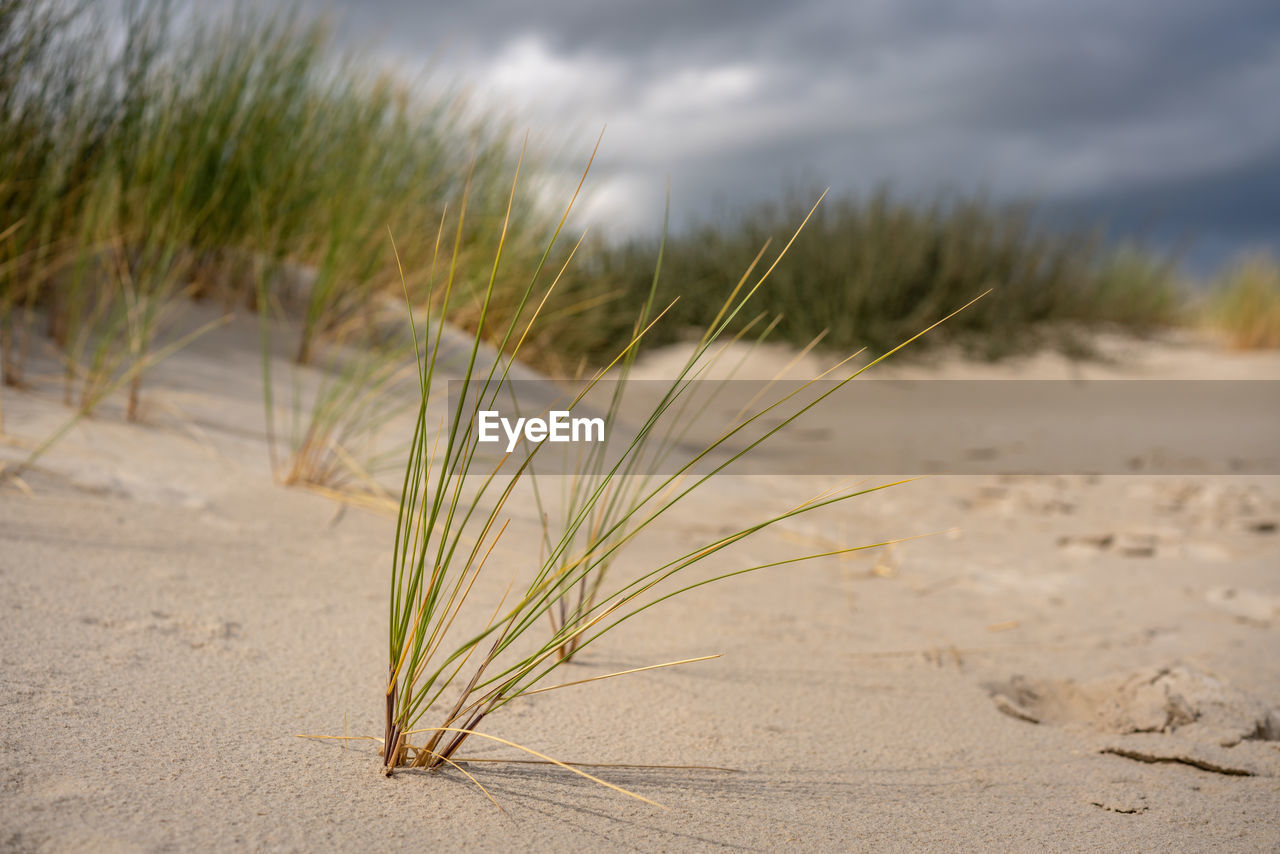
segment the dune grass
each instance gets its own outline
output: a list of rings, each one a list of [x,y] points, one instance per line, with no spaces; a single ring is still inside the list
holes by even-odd
[[[26,0],[0,0],[0,370],[7,385],[23,385],[32,344],[46,332],[64,365],[66,401],[87,413],[116,378],[130,372],[128,414],[135,418],[148,355],[169,335],[169,307],[181,296],[292,308],[301,321],[295,356],[301,364],[315,359],[322,337],[368,316],[380,293],[401,288],[385,261],[385,229],[395,229],[409,270],[426,267],[440,214],[468,183],[472,210],[460,255],[465,276],[473,278],[473,246],[491,243],[514,150],[503,122],[470,108],[461,94],[405,81],[359,54],[336,50],[324,22],[237,6],[229,11],[173,10],[161,0],[125,4],[126,20],[112,20],[101,6]],[[308,286],[293,294],[273,279],[263,301],[248,270],[262,264],[277,270],[285,263],[315,271]],[[508,231],[508,251],[515,255],[541,245],[547,226],[532,206],[521,209]]]
[[[527,474],[543,526],[543,553],[558,555],[553,576],[560,578],[554,605],[547,614],[553,636],[565,636],[565,643],[557,649],[557,658],[566,663],[574,658],[584,641],[580,633],[564,632],[576,615],[593,611],[614,563],[630,542],[626,521],[639,515],[646,506],[662,502],[679,483],[658,477],[654,472],[672,465],[673,450],[688,434],[693,398],[683,393],[688,383],[696,381],[705,386],[696,406],[710,406],[752,351],[743,352],[720,380],[704,379],[712,367],[724,360],[728,346],[715,347],[726,336],[715,332],[718,322],[706,330],[707,339],[689,354],[660,406],[669,417],[638,431],[619,464],[609,462],[610,443],[606,441],[572,457],[573,469],[560,475],[560,496],[546,496],[532,468]],[[611,437],[622,423],[621,412],[637,347],[628,348],[609,376],[609,403],[604,415],[606,437]],[[735,343],[754,333],[752,349],[767,339],[777,322],[764,324],[762,313],[730,339]],[[579,519],[583,520],[573,531],[571,544],[566,547],[554,538]],[[647,326],[648,311],[641,311],[632,340]],[[583,573],[574,571],[585,555],[598,554]],[[730,430],[739,425],[736,421],[726,427]],[[658,481],[664,481],[661,488],[653,488]],[[748,270],[739,287],[753,271]]]
[[[950,325],[930,343],[954,343],[976,357],[997,358],[1042,345],[1063,343],[1070,332],[1110,327],[1143,332],[1178,322],[1183,297],[1169,260],[1134,247],[1109,248],[1089,230],[1050,228],[1029,205],[999,205],[979,196],[949,199],[929,205],[897,200],[886,190],[867,197],[835,199],[818,212],[790,251],[795,262],[776,272],[772,286],[759,296],[759,310],[783,318],[775,335],[800,347],[825,332],[823,346],[840,352],[863,346],[882,353],[973,293],[992,288],[992,296]],[[719,310],[719,299],[765,240],[781,238],[805,209],[800,203],[762,205],[727,223],[704,224],[665,242],[663,282],[656,296],[660,303],[682,295],[667,324],[653,335],[654,342],[666,342],[706,326]],[[609,342],[626,333],[636,308],[647,296],[656,243],[634,240],[592,253],[576,274],[594,287],[615,290],[622,298],[596,308],[569,345],[588,355],[608,352]]]
[[[780,318],[767,323],[765,314],[758,314],[731,337],[722,334],[723,312],[703,331],[701,344],[688,355],[677,376],[676,387],[667,391],[680,400],[661,402],[670,415],[660,428],[652,424],[638,433],[618,466],[610,462],[610,442],[621,423],[620,414],[639,347],[627,346],[609,374],[608,404],[604,413],[606,440],[570,457],[572,469],[561,472],[558,498],[553,489],[548,496],[532,468],[527,472],[543,528],[543,554],[558,554],[553,575],[560,579],[554,605],[547,614],[553,635],[567,638],[556,654],[563,663],[573,659],[582,644],[582,634],[564,631],[575,615],[592,612],[615,560],[628,543],[625,521],[638,515],[647,503],[662,500],[666,492],[653,489],[657,471],[671,461],[673,447],[686,437],[690,399],[678,385],[695,380],[713,388],[698,404],[707,407],[754,349],[772,334]],[[654,298],[661,278],[662,250],[660,246],[649,295],[635,320],[629,340],[635,342],[649,326],[655,312]],[[728,346],[716,346],[723,337],[735,343],[750,336],[753,344],[719,381],[704,379],[709,370],[724,358]],[[746,284],[763,256],[766,246],[742,275],[723,311],[730,310],[732,300]],[[574,531],[568,548],[556,542],[552,530],[560,531],[580,517],[583,521]],[[574,573],[574,564],[593,552],[602,555],[583,573]],[[669,220],[669,205],[662,232],[665,236]]]
[[[1224,333],[1232,347],[1239,349],[1280,348],[1280,265],[1269,255],[1258,254],[1241,260],[1226,271],[1214,284],[1207,301],[1207,320],[1212,327]]]
[[[402,392],[413,378],[413,349],[401,341],[384,341],[368,334],[354,334],[331,341],[325,361],[309,374],[315,387],[306,391],[297,375],[289,384],[290,396],[287,428],[277,433],[274,415],[276,393],[269,360],[265,368],[267,419],[267,436],[273,471],[278,481],[287,486],[306,486],[337,497],[377,506],[394,507],[396,498],[377,476],[400,462],[404,448],[379,446],[378,441],[387,422],[412,404]]]
[[[794,235],[771,260],[749,266],[736,287],[729,289],[691,359],[609,469],[597,466],[566,517],[545,533],[548,549],[514,574],[504,597],[483,607],[487,620],[464,607],[509,525],[505,516],[541,445],[508,454],[492,469],[476,463],[478,412],[493,407],[510,369],[564,272],[547,281],[539,264],[521,296],[521,306],[534,306],[526,320],[519,309],[493,332],[510,356],[484,369],[477,362],[480,341],[485,337],[496,276],[504,261],[500,242],[463,381],[480,383],[478,396],[459,395],[446,425],[433,426],[428,415],[436,375],[439,340],[455,284],[452,274],[443,282],[443,307],[434,336],[419,346],[420,403],[402,493],[392,559],[383,767],[387,775],[402,767],[434,769],[459,766],[459,748],[473,737],[492,738],[479,729],[485,720],[516,699],[618,675],[546,685],[572,655],[661,602],[703,586],[751,572],[883,545],[877,544],[810,554],[706,575],[689,572],[710,558],[773,525],[881,489],[886,485],[833,490],[625,577],[601,571],[620,549],[661,520],[707,482],[871,366],[851,370],[846,359],[821,376],[841,381],[790,412],[783,407],[797,392],[783,396],[733,425],[670,475],[656,477],[629,494],[621,482],[637,472],[632,466],[654,435],[655,424],[689,392],[691,371],[748,309],[795,240]],[[673,306],[648,302],[609,364],[593,375],[568,406],[572,407],[611,370],[626,364]],[[768,416],[777,423],[710,471],[693,474],[695,465],[755,421]],[[700,657],[624,671],[630,673],[704,660]],[[590,597],[565,598],[586,583],[593,587]]]

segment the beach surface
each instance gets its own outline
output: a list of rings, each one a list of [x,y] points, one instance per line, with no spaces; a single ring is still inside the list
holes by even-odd
[[[1280,847],[1280,477],[1273,475],[971,475],[916,479],[778,526],[712,560],[707,573],[866,543],[917,537],[890,547],[762,571],[669,600],[587,650],[559,682],[712,653],[723,657],[520,699],[485,722],[486,731],[567,762],[665,806],[643,803],[549,765],[496,761],[529,757],[474,738],[465,765],[502,809],[459,772],[381,774],[377,741],[300,739],[297,735],[382,736],[388,583],[395,515],[273,483],[265,437],[256,325],[239,320],[206,335],[147,374],[142,424],[124,423],[116,400],[76,426],[18,481],[0,487],[0,849],[18,851],[780,850],[1273,851]],[[957,360],[877,366],[884,378],[1031,378],[1280,379],[1280,353],[1227,353],[1202,342],[1114,340],[1110,360],[1082,366],[1048,354],[989,366]],[[622,557],[616,573],[639,572],[673,550],[687,551],[848,479],[831,476],[717,476]],[[68,417],[54,380],[26,391],[4,389],[6,438],[0,457],[12,465]],[[490,604],[536,555],[540,515],[528,500],[510,502],[510,525],[472,596]],[[792,361],[786,350],[757,351],[750,371],[766,377]],[[657,377],[681,359],[661,352],[639,367]],[[793,371],[827,367],[811,355]]]

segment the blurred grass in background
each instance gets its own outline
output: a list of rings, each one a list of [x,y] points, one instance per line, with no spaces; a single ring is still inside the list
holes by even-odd
[[[459,240],[455,321],[470,322],[466,303],[487,279],[518,148],[507,123],[472,108],[460,92],[414,84],[358,54],[337,50],[323,22],[239,7],[218,16],[147,0],[128,4],[124,21],[88,4],[0,0],[0,369],[7,384],[21,385],[32,341],[48,335],[63,361],[65,400],[87,413],[122,375],[131,377],[130,414],[134,416],[142,366],[166,334],[166,317],[178,295],[264,309],[285,306],[300,323],[296,360],[310,362],[327,337],[350,344],[352,327],[367,329],[382,296],[402,297],[387,230],[395,234],[413,299],[423,300],[438,233],[452,242],[464,195],[468,205]],[[824,202],[758,300],[762,313],[779,321],[774,336],[801,346],[826,330],[823,347],[884,351],[990,287],[995,292],[922,343],[951,343],[990,359],[1045,345],[1085,352],[1088,332],[1104,328],[1144,332],[1189,321],[1187,292],[1170,258],[1135,247],[1111,247],[1089,230],[1050,228],[1027,206],[961,196],[923,205],[880,193]],[[619,245],[584,245],[525,352],[542,368],[569,373],[613,353],[647,297],[658,252],[658,241],[635,239]],[[686,328],[705,328],[761,245],[790,232],[812,198],[754,207],[729,224],[699,226],[668,237],[656,302],[678,301],[645,346],[677,340]],[[1239,346],[1275,346],[1276,264],[1257,260],[1227,273],[1207,315]],[[504,252],[512,284],[501,271],[491,312],[500,328],[516,302],[504,298],[535,264],[560,211],[544,211],[528,191],[519,198]],[[536,154],[525,175],[540,173]]]
[[[1132,246],[1109,248],[1093,232],[1042,226],[1030,206],[996,204],[982,197],[953,198],[928,205],[899,201],[883,190],[868,197],[829,200],[820,207],[759,299],[759,308],[771,316],[782,316],[774,336],[801,347],[826,329],[823,346],[846,351],[864,346],[883,353],[990,287],[994,293],[951,320],[920,345],[952,343],[977,356],[995,359],[1046,344],[1078,350],[1088,345],[1082,333],[1107,327],[1142,333],[1180,322],[1185,295],[1170,260]],[[658,304],[680,297],[671,312],[673,322],[653,331],[651,344],[677,338],[682,328],[708,323],[735,277],[732,271],[744,269],[766,241],[777,243],[804,214],[805,200],[760,206],[728,225],[704,225],[666,240]],[[634,241],[592,253],[576,271],[590,283],[578,288],[612,290],[622,295],[619,301],[596,307],[572,344],[591,354],[624,332],[632,314],[616,306],[637,303],[647,293],[657,242]]]
[[[1210,326],[1223,331],[1230,345],[1238,349],[1273,348],[1280,347],[1280,266],[1273,257],[1267,254],[1254,254],[1241,259],[1224,272],[1208,300],[1207,317]]]
[[[5,382],[20,385],[36,316],[59,349],[66,366],[67,400],[87,408],[97,387],[152,349],[167,306],[179,293],[243,305],[254,302],[259,276],[273,283],[268,298],[295,305],[301,326],[296,359],[310,361],[320,335],[368,312],[381,290],[402,290],[388,244],[388,228],[395,232],[412,285],[421,285],[445,211],[467,191],[469,210],[462,239],[463,282],[480,279],[505,208],[515,149],[508,128],[491,116],[477,116],[458,93],[431,94],[334,47],[324,23],[240,8],[216,17],[185,6],[181,21],[163,2],[129,3],[125,20],[108,19],[99,7],[19,0],[0,0],[0,344]],[[514,258],[541,245],[546,225],[525,201],[507,246]]]

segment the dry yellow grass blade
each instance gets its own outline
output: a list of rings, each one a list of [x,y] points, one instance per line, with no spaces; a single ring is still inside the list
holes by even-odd
[[[667,806],[603,780],[578,769],[567,763],[558,760],[534,750],[503,738],[479,731],[452,727],[431,727],[412,730],[402,733],[404,737],[423,732],[449,732],[471,736],[478,736],[520,750],[598,784],[653,806],[670,810]]]
[[[720,658],[723,654],[714,654],[624,670],[532,690],[524,692],[521,696],[526,697],[567,687],[595,682],[619,676],[716,659]]]
[[[318,484],[301,482],[296,485],[301,488],[336,502],[362,508],[393,517],[398,509],[398,502],[391,498],[343,489],[338,489]]]
[[[712,771],[728,773],[745,773],[742,769],[718,766],[700,765],[624,763],[565,762],[564,764],[576,767],[647,770],[681,770]],[[532,759],[517,759],[501,757],[458,757],[457,762],[507,764],[526,764],[537,765],[552,764],[542,760]]]

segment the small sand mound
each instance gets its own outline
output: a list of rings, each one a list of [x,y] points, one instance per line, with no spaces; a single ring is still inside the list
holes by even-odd
[[[998,710],[1023,721],[1084,728],[1108,735],[1143,733],[1176,734],[1179,738],[1230,747],[1246,740],[1280,741],[1280,712],[1261,700],[1209,674],[1181,665],[1161,668],[1145,668],[1132,673],[1108,677],[1088,683],[1077,683],[1071,680],[1035,679],[1017,675],[1006,682],[987,685]]]

